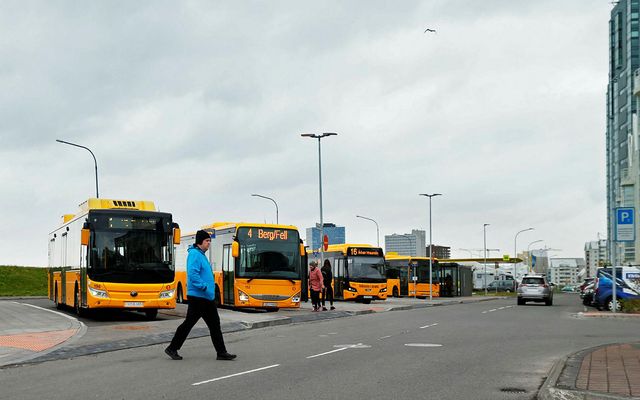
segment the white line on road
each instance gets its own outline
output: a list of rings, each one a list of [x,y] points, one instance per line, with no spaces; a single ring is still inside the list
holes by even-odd
[[[439,323],[435,323],[427,325],[420,327],[418,328],[420,329],[424,329],[430,327],[439,325],[437,324]]]
[[[381,337],[377,340],[382,340],[388,338],[392,337],[390,336],[392,335],[389,335]]]
[[[497,310],[496,309],[493,309],[489,310],[489,312],[493,312]]]
[[[318,354],[306,357],[308,359],[309,359],[325,355],[337,352],[348,349],[350,347],[343,347],[335,350],[330,351],[323,353]]]
[[[14,303],[31,307],[56,314],[72,320],[76,321],[80,323],[80,325],[84,326],[84,323],[73,317],[60,312],[55,311],[44,308],[30,304],[24,303],[14,302]]]
[[[238,376],[247,374],[264,370],[280,366],[280,364],[275,364],[269,366],[255,369],[230,375],[225,376],[212,379],[195,383],[192,384],[192,386],[195,386],[212,382],[224,379]]]
[[[487,313],[487,311],[482,311],[483,314]]]
[[[442,344],[437,344],[419,343],[407,343],[409,344],[405,344],[405,346],[410,347],[442,347]]]

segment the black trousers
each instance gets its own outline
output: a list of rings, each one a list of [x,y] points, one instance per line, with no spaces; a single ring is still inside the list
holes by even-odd
[[[188,298],[188,308],[185,320],[177,329],[169,347],[174,350],[179,350],[182,346],[193,326],[202,318],[209,328],[211,339],[215,349],[218,354],[226,353],[226,349],[223,338],[220,325],[220,320],[215,301],[192,296]]]
[[[311,289],[310,291],[313,308],[316,309],[320,307],[320,291],[318,291]]]
[[[334,299],[332,286],[330,285],[326,285],[322,293],[322,305],[324,308],[325,304],[325,300],[329,301],[331,306],[333,306],[333,301]]]

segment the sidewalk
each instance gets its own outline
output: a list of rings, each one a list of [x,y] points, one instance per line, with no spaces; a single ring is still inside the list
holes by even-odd
[[[41,362],[81,356],[169,342],[186,313],[187,306],[179,303],[175,310],[161,310],[157,321],[147,321],[141,316],[111,321],[99,319],[88,328],[71,314],[33,306],[17,300],[0,300],[0,367],[30,362]],[[277,312],[251,311],[237,311],[229,309],[219,309],[222,331],[227,333],[272,326],[318,321],[373,313],[406,310],[493,300],[501,297],[480,297],[436,298],[430,301],[410,298],[389,299],[366,304],[351,302],[335,302],[335,311],[311,312],[311,302],[302,302],[300,309],[282,309]],[[189,338],[209,336],[209,331],[203,321],[199,321],[190,334]]]
[[[640,399],[640,342],[636,343],[610,344],[587,349],[560,360],[554,365],[549,376],[539,392],[538,398],[542,400],[555,399]]]

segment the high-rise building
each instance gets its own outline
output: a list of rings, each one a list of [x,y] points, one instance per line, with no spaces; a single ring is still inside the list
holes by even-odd
[[[597,267],[605,266],[608,261],[607,254],[607,239],[599,239],[601,240],[587,242],[584,247],[585,255],[585,272],[582,278],[591,278],[595,277]]]
[[[324,235],[327,235],[329,244],[342,244],[346,243],[346,234],[344,226],[337,226],[332,223],[324,223],[324,230],[323,228]],[[322,242],[320,236],[320,224],[317,222],[315,227],[309,228],[306,229],[306,245],[312,250],[320,249]]]
[[[440,259],[450,259],[450,247],[446,246],[441,246],[433,244],[432,246],[433,248],[433,254],[435,258]],[[428,258],[429,255],[429,246],[427,243],[426,250],[426,254]]]
[[[426,255],[426,235],[424,230],[414,230],[409,234],[399,234],[385,235],[385,253],[391,252],[395,252],[401,255],[405,255],[425,257]]]
[[[584,267],[584,260],[579,258],[551,258],[549,267],[547,273],[550,282],[560,286],[570,285],[574,285],[578,283],[577,276],[580,269]]]
[[[606,159],[607,167],[607,224],[609,255],[611,263],[618,265],[630,263],[636,263],[637,255],[640,256],[639,241],[627,242],[617,242],[615,237],[616,207],[635,207],[636,213],[639,209],[638,182],[639,169],[637,160],[638,156],[637,127],[637,100],[634,94],[634,74],[640,65],[639,25],[640,19],[640,0],[619,0],[612,10],[609,25],[609,72],[607,92]],[[635,230],[638,231],[637,217]]]

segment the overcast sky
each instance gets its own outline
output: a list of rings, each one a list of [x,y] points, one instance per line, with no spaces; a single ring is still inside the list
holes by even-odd
[[[340,135],[322,140],[324,221],[346,226],[347,242],[376,244],[375,224],[354,216],[370,216],[380,224],[381,246],[384,235],[428,228],[428,200],[417,193],[443,193],[433,200],[433,243],[451,247],[453,255],[468,256],[459,248],[482,249],[484,223],[488,223],[487,246],[512,255],[516,231],[534,226],[535,230],[518,236],[518,252],[539,238],[558,257],[584,257],[583,242],[606,236],[605,149],[605,96],[608,68],[607,34],[610,5],[606,0],[528,0],[368,1],[93,1],[1,1],[0,6],[0,211],[0,264],[47,265],[47,235],[58,226],[62,214],[76,212],[78,204],[95,195],[93,160],[88,152],[54,142],[63,139],[90,147],[97,157],[101,198],[152,200],[161,211],[171,212],[185,233],[215,221],[276,222],[273,202],[249,196],[254,192],[277,199],[281,222],[298,226],[302,232],[319,220],[317,141],[300,137],[300,133],[336,132]]]

